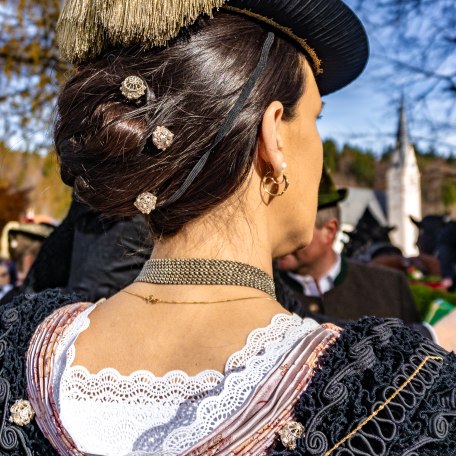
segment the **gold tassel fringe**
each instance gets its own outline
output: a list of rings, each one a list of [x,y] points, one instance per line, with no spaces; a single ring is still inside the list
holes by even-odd
[[[111,45],[129,46],[135,44],[140,44],[150,47],[164,45],[178,34],[181,28],[191,25],[202,13],[211,16],[213,9],[221,7],[227,0],[66,0],[57,27],[57,38],[60,51],[63,58],[72,63],[79,63],[98,56],[106,46]]]

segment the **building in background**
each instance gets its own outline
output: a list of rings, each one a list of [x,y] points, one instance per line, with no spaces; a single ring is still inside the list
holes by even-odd
[[[381,226],[387,226],[388,222],[386,212],[386,206],[385,193],[368,188],[364,188],[348,187],[348,194],[345,200],[339,203],[341,214],[341,230],[339,234],[334,247],[337,252],[342,252],[345,243],[349,241],[348,233],[352,232],[357,226],[364,213],[368,210]]]
[[[387,174],[387,204],[388,224],[397,228],[391,234],[391,239],[392,243],[400,248],[405,256],[412,256],[417,254],[418,250],[416,246],[416,241],[418,234],[416,226],[410,221],[410,215],[417,220],[421,220],[422,216],[421,203],[421,178],[417,163],[414,149],[409,139],[404,102],[402,102],[400,108],[399,123],[396,147],[392,155],[391,164]]]

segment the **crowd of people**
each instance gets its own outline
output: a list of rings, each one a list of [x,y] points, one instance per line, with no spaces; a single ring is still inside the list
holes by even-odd
[[[342,88],[360,76],[368,60],[368,40],[360,20],[341,0],[233,0],[122,2],[65,0],[57,31],[61,55],[74,66],[57,100],[54,140],[63,182],[73,187],[73,200],[67,216],[59,226],[31,246],[17,264],[24,277],[14,288],[11,262],[1,261],[0,349],[0,453],[17,456],[88,455],[112,456],[243,455],[451,456],[456,454],[456,370],[454,310],[432,326],[423,322],[402,272],[358,263],[337,253],[333,247],[341,223],[338,205],[347,192],[336,188],[323,165],[322,144],[315,124],[323,108],[322,97]]]
[[[15,268],[14,263],[4,259],[0,259],[0,300],[7,294],[12,291],[16,283],[16,279]]]
[[[414,329],[449,350],[456,350],[456,335],[453,330],[456,319],[453,313],[434,326],[423,321],[412,294],[405,274],[393,268],[380,267],[347,257],[334,250],[341,227],[341,214],[339,204],[347,195],[348,190],[336,188],[328,170],[324,168],[318,196],[318,208],[312,241],[308,246],[277,259],[274,263],[274,277],[279,300],[287,309],[303,317],[309,316],[320,322],[331,322],[344,326],[348,322],[368,315],[398,318]],[[47,289],[60,288],[76,293],[83,298],[94,302],[112,296],[133,281],[152,254],[153,244],[142,216],[108,219],[80,202],[75,197],[64,221],[53,231],[22,224],[21,237],[34,236],[33,261],[28,261],[27,273],[23,279],[17,279],[15,262],[8,260],[0,260],[0,300],[5,297],[3,304],[22,293],[36,293]],[[18,256],[18,264],[24,264],[23,260]],[[33,256],[29,248],[26,255]],[[38,232],[42,234],[41,238],[36,237]],[[17,243],[17,236],[11,239]]]

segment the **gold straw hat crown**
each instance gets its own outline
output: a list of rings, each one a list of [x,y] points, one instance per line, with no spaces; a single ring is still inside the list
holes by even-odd
[[[66,0],[57,25],[57,36],[60,52],[63,58],[73,63],[77,63],[97,57],[107,46],[130,46],[134,44],[140,44],[147,47],[162,46],[177,35],[182,27],[190,26],[200,15],[205,14],[212,16],[213,9],[221,7],[227,0]]]

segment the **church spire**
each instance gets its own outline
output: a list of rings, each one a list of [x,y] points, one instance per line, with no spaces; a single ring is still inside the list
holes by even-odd
[[[407,117],[406,113],[405,106],[404,96],[402,96],[399,111],[399,122],[397,134],[397,142],[396,146],[399,156],[399,160],[401,165],[403,165],[409,149],[410,147],[410,143],[407,124]]]
[[[387,174],[388,222],[390,226],[395,226],[396,230],[391,234],[391,238],[394,244],[400,247],[403,252],[406,256],[413,256],[417,254],[416,243],[417,231],[410,219],[410,215],[419,220],[421,219],[421,188],[420,175],[414,150],[409,138],[407,120],[404,97],[402,96],[399,111],[399,115],[396,147],[393,153],[390,167]]]

